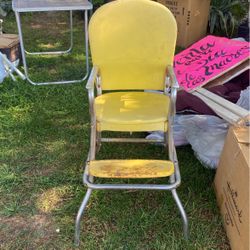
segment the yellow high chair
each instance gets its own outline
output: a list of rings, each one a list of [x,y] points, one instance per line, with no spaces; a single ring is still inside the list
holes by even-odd
[[[150,0],[117,0],[104,5],[95,12],[90,21],[89,27],[90,47],[92,55],[93,67],[86,86],[88,90],[91,120],[91,135],[90,150],[83,177],[84,183],[88,188],[77,215],[75,233],[75,243],[79,246],[80,226],[80,221],[92,191],[96,189],[112,189],[167,190],[171,191],[174,199],[181,214],[183,221],[184,236],[188,238],[188,221],[185,211],[175,189],[180,185],[181,180],[173,137],[173,121],[175,113],[175,103],[178,84],[172,67],[176,41],[177,29],[175,18],[165,6]],[[140,138],[102,138],[101,131],[121,131],[125,132],[156,131],[164,131],[165,137],[163,141],[168,148],[169,160],[154,160],[150,159],[140,160],[95,160],[96,152],[102,142],[159,142],[159,140],[148,140]],[[169,177],[169,183],[164,184],[99,184],[94,182],[94,178],[152,178]],[[146,92],[143,90],[162,90],[163,94],[151,92]]]

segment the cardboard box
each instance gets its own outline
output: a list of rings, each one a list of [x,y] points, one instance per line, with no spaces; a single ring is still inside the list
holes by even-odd
[[[249,167],[249,155],[250,151],[249,140],[249,127],[243,127],[239,128],[235,127],[231,127],[228,133],[215,177],[215,188],[217,200],[223,219],[223,223],[229,239],[232,250],[246,250],[250,249],[249,242],[250,231],[249,230],[249,201],[250,203],[249,194]]]
[[[14,34],[1,34],[0,37],[0,51],[7,56],[8,59],[12,62],[13,62],[20,58],[21,53],[20,52],[20,46],[19,39],[18,35]]]
[[[185,48],[195,42],[199,40],[205,36],[207,32],[208,19],[209,15],[210,4],[211,0],[158,0],[156,1],[164,5],[170,9],[176,18],[178,29],[177,45]]]

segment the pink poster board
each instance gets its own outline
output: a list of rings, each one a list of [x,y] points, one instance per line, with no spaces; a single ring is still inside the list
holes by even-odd
[[[249,59],[249,43],[247,42],[238,41],[214,36],[207,36],[190,47],[176,55],[174,62],[176,76],[178,81],[181,88],[188,92],[191,92],[200,87],[220,76],[248,59]]]

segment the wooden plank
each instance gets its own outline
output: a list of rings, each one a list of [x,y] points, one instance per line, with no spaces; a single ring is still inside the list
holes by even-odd
[[[224,107],[210,99],[196,91],[192,93],[192,94],[198,97],[202,100],[217,114],[222,118],[231,124],[234,124],[238,122],[242,117],[235,114],[230,111]]]
[[[207,90],[203,88],[199,88],[201,89],[197,89],[196,92],[197,92],[213,101],[221,106],[222,106],[228,110],[234,113],[242,118],[243,118],[249,115],[250,113],[249,111],[227,100]]]
[[[216,79],[217,79],[224,76],[225,74],[230,72],[236,68],[241,66],[243,63],[248,62],[249,62],[249,58],[246,58],[246,59],[240,62],[236,63],[235,64],[234,66],[228,69],[221,72],[215,76],[210,79],[210,80],[205,83],[200,85],[193,89],[188,91],[188,92],[193,93],[191,92],[195,91],[200,88],[205,86],[211,81],[216,81]]]
[[[238,76],[244,72],[250,69],[250,61],[248,58],[248,60],[244,62],[236,67],[230,70],[224,74],[214,80],[211,81],[207,83],[204,87],[205,88],[210,88],[216,86],[221,85],[225,83]]]

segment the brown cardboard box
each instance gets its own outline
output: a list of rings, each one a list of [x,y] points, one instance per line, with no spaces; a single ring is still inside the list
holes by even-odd
[[[232,127],[229,130],[216,174],[215,179],[215,188],[217,200],[223,218],[223,222],[229,239],[232,250],[246,250],[250,249],[249,244],[249,238],[250,234],[249,227],[249,180],[250,169],[249,156],[250,151],[249,140],[249,127],[240,128]]]
[[[0,51],[4,54],[6,54],[7,58],[12,62],[13,62],[20,58],[20,48],[19,39],[18,35],[12,34],[1,34],[0,37]]]
[[[211,0],[158,0],[156,1],[166,6],[171,10],[175,17],[178,25],[178,30],[177,45],[182,47],[186,47],[199,40],[206,35],[208,22],[209,10]]]

